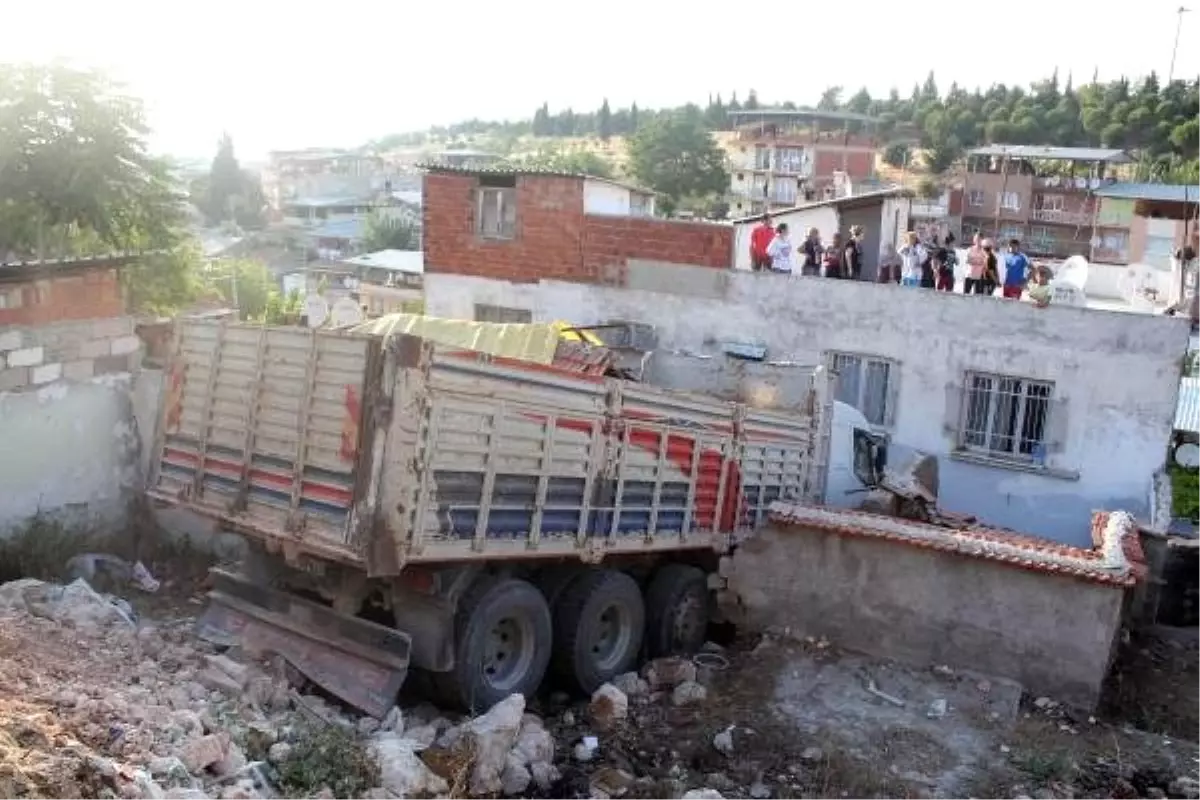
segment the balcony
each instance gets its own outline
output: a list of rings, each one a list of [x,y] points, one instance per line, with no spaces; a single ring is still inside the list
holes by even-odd
[[[1115,183],[1115,178],[1095,178],[1060,176],[1034,177],[1034,187],[1038,189],[1046,189],[1062,191],[1089,191]]]
[[[910,207],[910,216],[920,218],[928,218],[939,219],[947,217],[949,214],[948,204],[936,203],[914,203]]]
[[[1091,213],[1046,209],[1034,209],[1031,213],[1030,219],[1035,222],[1068,225],[1090,225],[1092,221]]]

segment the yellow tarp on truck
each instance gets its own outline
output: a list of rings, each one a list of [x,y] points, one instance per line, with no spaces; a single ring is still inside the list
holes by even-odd
[[[395,313],[361,323],[351,328],[350,332],[383,337],[399,334],[413,335],[444,345],[537,364],[549,365],[554,363],[561,343],[565,341],[602,346],[603,342],[597,337],[585,331],[578,331],[565,322],[530,324],[480,322],[401,313]]]

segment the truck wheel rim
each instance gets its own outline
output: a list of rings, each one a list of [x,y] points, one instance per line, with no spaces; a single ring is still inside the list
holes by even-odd
[[[682,596],[675,607],[671,626],[672,644],[677,647],[684,645],[693,641],[700,624],[700,604],[697,597],[693,593],[689,592]]]
[[[604,608],[600,613],[597,626],[597,633],[592,643],[591,652],[596,667],[602,671],[612,669],[618,665],[628,648],[632,631],[628,612],[621,606],[614,605]]]
[[[482,667],[485,679],[494,688],[501,691],[509,691],[519,684],[527,672],[532,661],[535,647],[533,627],[529,620],[513,617],[507,617],[498,621],[490,631],[487,649]]]

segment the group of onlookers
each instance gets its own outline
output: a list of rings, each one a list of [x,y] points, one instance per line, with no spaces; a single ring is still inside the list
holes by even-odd
[[[800,275],[858,280],[862,273],[862,250],[863,228],[851,226],[849,239],[843,243],[839,234],[834,233],[829,244],[822,243],[819,231],[810,227],[798,249],[794,246],[786,222],[774,227],[767,215],[751,234],[751,261],[753,270],[792,273],[798,262]],[[991,240],[976,234],[965,255],[966,275],[961,288],[964,294],[993,295],[999,287],[1004,298],[1020,298],[1032,284],[1031,294],[1040,305],[1048,301],[1048,271],[1030,262],[1017,239],[1009,240],[1006,253],[999,253]],[[954,292],[958,260],[955,237],[951,232],[941,241],[936,234],[922,241],[916,232],[909,231],[899,249],[888,242],[879,263],[877,282]]]
[[[764,217],[763,222],[753,230],[751,236],[751,261],[753,270],[792,274],[797,261],[801,275],[856,280],[861,276],[863,259],[862,242],[864,232],[861,226],[852,226],[847,240],[843,242],[839,233],[834,233],[828,245],[822,244],[818,228],[810,228],[799,248],[794,247],[788,226],[785,222],[773,227],[769,217]]]

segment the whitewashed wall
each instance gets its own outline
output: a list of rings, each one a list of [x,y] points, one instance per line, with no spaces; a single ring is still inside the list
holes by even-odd
[[[1059,307],[1040,309],[1026,303],[844,281],[734,272],[707,298],[555,282],[515,285],[486,279],[435,274],[425,276],[428,314],[468,317],[475,302],[530,309],[535,321],[568,320],[588,324],[616,319],[656,324],[661,347],[712,351],[720,341],[753,339],[769,344],[768,358],[818,364],[831,350],[885,357],[896,363],[894,442],[940,455],[942,505],[948,509],[978,515],[985,521],[1075,544],[1088,543],[1090,513],[1098,508],[1123,509],[1146,516],[1151,477],[1162,467],[1174,414],[1180,361],[1188,340],[1188,323],[1180,319]],[[950,399],[969,369],[1055,382],[1052,434],[1058,439],[1048,458],[1048,471],[1026,471],[949,457],[957,447],[957,410]],[[688,267],[663,267],[678,270],[678,283],[695,286]]]

